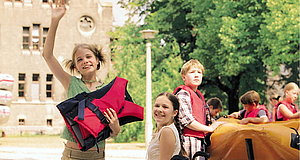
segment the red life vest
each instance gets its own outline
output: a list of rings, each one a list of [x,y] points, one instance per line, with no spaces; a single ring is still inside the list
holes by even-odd
[[[258,113],[260,110],[264,110],[266,113],[267,118],[268,116],[268,111],[264,105],[259,105],[257,108],[249,112],[245,110],[245,112],[243,116],[242,115],[243,118],[254,117],[258,117]]]
[[[190,87],[183,85],[181,85],[174,90],[173,94],[176,94],[182,89],[186,91],[190,94],[192,110],[192,114],[195,119],[195,120],[204,125],[206,125],[206,122],[205,107],[204,107],[206,103],[204,97],[200,91],[198,89],[195,93]],[[204,138],[205,134],[204,132],[200,131],[196,131],[185,127],[183,130],[183,135],[186,136],[201,138]]]
[[[134,103],[126,88],[128,81],[122,78],[117,77],[107,85],[96,91],[89,93],[84,92],[79,94],[74,97],[67,100],[57,105],[57,107],[62,115],[65,121],[66,125],[69,130],[73,135],[79,147],[83,152],[95,146],[98,142],[107,138],[110,136],[111,129],[109,128],[107,118],[102,114],[107,108],[111,108],[115,110],[117,114],[119,120],[120,126],[131,122],[144,120],[143,119],[144,108]]]
[[[296,105],[292,103],[288,103],[288,102],[284,100],[284,101],[279,102],[275,107],[276,112],[275,115],[275,121],[286,121],[291,119],[285,117],[279,112],[278,108],[280,104],[282,104],[286,106],[292,113],[296,113],[297,111],[297,107],[298,109],[297,105]],[[278,115],[281,115],[282,117],[283,118],[278,118]]]

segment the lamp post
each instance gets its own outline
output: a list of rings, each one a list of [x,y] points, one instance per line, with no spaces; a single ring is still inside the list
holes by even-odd
[[[152,120],[152,91],[151,68],[151,44],[150,39],[153,39],[156,33],[158,33],[158,31],[152,30],[143,30],[139,32],[141,33],[143,38],[146,39],[146,113],[145,132],[146,146],[148,146],[151,139],[152,131],[153,127]]]

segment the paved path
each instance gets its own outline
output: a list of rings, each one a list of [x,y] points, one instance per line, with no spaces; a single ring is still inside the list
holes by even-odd
[[[63,148],[44,148],[14,147],[0,146],[0,160],[60,160],[61,154],[63,150]],[[126,150],[122,149],[118,149],[118,144],[112,144],[116,146],[111,147],[107,146],[105,154],[106,154],[106,160],[144,160],[145,158],[146,153],[145,149],[132,149]],[[135,145],[133,144],[128,144],[131,145]]]

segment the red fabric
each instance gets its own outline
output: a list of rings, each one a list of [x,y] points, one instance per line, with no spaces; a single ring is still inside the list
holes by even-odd
[[[125,90],[128,80],[117,77],[115,82],[111,89],[101,98],[99,99],[95,99],[90,103],[92,103],[96,106],[100,108],[99,109],[102,113],[106,112],[108,108],[110,108],[114,109],[117,114],[118,112],[118,118],[129,116],[137,117],[138,118],[143,119],[143,112],[144,114],[143,107],[142,107],[129,101],[125,101]],[[90,109],[86,107],[84,110],[84,120],[79,120],[77,115],[74,119],[74,121],[78,123],[82,136],[82,140],[90,136],[91,135],[96,138],[101,131],[106,127],[107,127],[107,124],[103,124],[99,119]],[[74,134],[74,132],[69,125],[67,125],[69,130]],[[77,137],[75,136],[76,140],[78,141]],[[81,148],[80,144],[78,143],[79,147]],[[121,107],[122,111],[120,112]]]
[[[260,110],[264,110],[266,113],[267,118],[268,116],[268,112],[265,106],[263,105],[259,105],[257,108],[249,112],[247,110],[244,115],[244,118],[253,117],[258,117],[258,113]]]
[[[100,108],[99,109],[102,113],[106,112],[108,108],[110,108],[114,109],[117,114],[123,105],[124,107],[125,101],[124,97],[125,93],[125,88],[128,81],[124,79],[120,78],[117,78],[114,84],[110,90],[103,97],[99,99],[95,99],[91,102],[96,106]],[[84,110],[84,120],[78,120],[78,117],[75,117],[74,121],[76,121],[82,128],[82,134],[83,138],[84,138],[88,137],[91,133],[94,137],[97,137],[98,133],[102,131],[106,126],[106,125],[101,123],[101,122],[98,118],[90,109],[86,107]],[[134,105],[132,104],[134,103],[130,104],[130,105]],[[138,105],[134,106],[135,107]]]
[[[105,117],[103,116],[103,112],[106,112],[108,108],[114,109],[119,119],[119,124],[122,125],[136,121],[140,121],[144,119],[144,108],[134,103],[131,97],[126,89],[128,81],[125,79],[117,77],[105,86],[100,89],[90,93],[83,92],[79,94],[72,98],[66,100],[57,105],[57,107],[61,113],[66,123],[67,128],[73,135],[79,147],[83,152],[94,146],[96,143],[109,137],[110,131],[108,124]]]
[[[118,114],[118,118],[121,118],[127,116],[125,117],[129,116],[133,116],[133,114],[136,118],[137,117],[141,119],[143,119],[144,113],[144,108],[141,107],[136,104],[133,103],[129,101],[125,101],[124,108],[121,113]],[[134,106],[136,107],[133,107]]]
[[[280,119],[279,120],[278,115],[280,115],[284,118],[281,120],[285,121],[290,120],[290,119],[283,116],[278,110],[278,106],[281,104],[285,105],[292,113],[296,113],[297,111],[297,107],[298,109],[297,105],[296,105],[292,103],[288,103],[288,102],[284,100],[284,101],[279,102],[275,107],[276,107],[276,112],[275,117],[276,117],[275,121],[279,121]]]
[[[195,120],[204,125],[206,125],[205,107],[205,101],[204,97],[200,91],[198,89],[195,93],[190,87],[183,85],[181,85],[175,89],[173,93],[177,93],[180,89],[182,89],[189,92],[191,98],[192,114],[195,119]],[[193,130],[186,127],[185,127],[183,131],[183,135],[186,136],[201,138],[204,138],[205,134],[204,132],[198,131]]]

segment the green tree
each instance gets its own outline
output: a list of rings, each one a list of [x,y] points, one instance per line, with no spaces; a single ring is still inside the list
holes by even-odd
[[[124,6],[128,7],[133,13],[137,13],[146,18],[144,28],[158,29],[161,37],[167,44],[176,42],[178,47],[179,52],[167,52],[167,57],[180,56],[183,62],[193,58],[200,60],[204,65],[206,69],[203,83],[200,87],[206,98],[217,96],[221,98],[228,106],[229,113],[239,110],[239,96],[249,90],[255,90],[259,92],[263,100],[266,91],[268,87],[267,81],[270,71],[275,75],[282,75],[281,81],[299,81],[299,9],[298,11],[299,1],[295,0],[285,0],[281,1],[271,0],[242,0],[238,1],[230,0],[162,0],[156,1],[150,0],[128,0],[122,1]],[[279,71],[282,65],[290,71],[288,75],[284,75]],[[156,68],[160,68],[158,64],[164,60],[160,59],[153,64],[153,74]],[[178,82],[174,81],[170,82],[177,84],[182,83],[179,77]],[[177,63],[170,63],[169,67],[179,63],[179,59]],[[167,77],[170,75],[162,76],[162,71],[160,77]],[[153,54],[157,55],[158,51]]]
[[[127,88],[134,101],[141,106],[145,106],[145,88],[146,53],[145,43],[139,31],[143,30],[143,26],[138,26],[134,24],[129,24],[118,28],[110,34],[113,40],[111,47],[112,49],[112,59],[114,71],[109,76],[108,81],[117,76],[127,79],[129,81]],[[153,90],[152,95],[153,99],[161,92],[167,91],[172,92],[174,88],[179,83],[173,83],[174,80],[179,82],[180,78],[178,71],[182,65],[182,61],[180,57],[176,56],[179,52],[178,47],[176,42],[162,43],[164,36],[162,33],[150,42],[152,42],[152,86]],[[118,142],[143,141],[144,139],[144,122],[134,122],[123,126],[120,134],[114,140]]]
[[[113,40],[114,39],[111,45],[112,51],[111,51],[113,67],[113,71],[109,76],[109,80],[110,80],[117,76],[124,78],[128,80],[127,88],[135,103],[141,106],[145,106],[145,102],[144,98],[145,92],[145,60],[144,47],[142,44],[143,41],[138,32],[138,29],[135,25],[129,24],[121,28],[117,28],[114,32],[109,33]],[[143,141],[144,126],[144,122],[133,122],[135,123],[130,123],[123,126],[120,134],[113,139],[118,142]]]
[[[266,84],[266,68],[262,61],[264,53],[263,51],[258,51],[261,45],[261,40],[259,34],[260,26],[263,22],[262,12],[266,12],[266,7],[264,3],[256,0],[243,0],[239,1],[223,0],[219,1],[214,1],[213,5],[210,4],[210,11],[205,13],[204,18],[196,24],[196,20],[194,20],[197,30],[197,39],[196,43],[197,47],[191,55],[191,57],[196,58],[202,61],[207,69],[206,76],[203,86],[207,94],[213,93],[215,94],[226,93],[228,105],[229,113],[239,110],[239,96],[249,90],[256,90],[263,95]],[[202,8],[194,8],[193,12],[189,15],[192,17],[197,17],[202,12]],[[195,6],[200,5],[199,2],[195,1]],[[214,89],[218,87],[218,91]]]
[[[229,112],[238,111],[238,97],[247,90],[254,89],[259,92],[263,93],[266,78],[265,71],[265,67],[262,62],[262,57],[263,53],[257,51],[261,44],[259,33],[260,26],[263,22],[262,14],[266,9],[264,3],[256,0],[252,0],[232,1],[228,0],[214,1],[202,0],[198,1],[188,0],[163,0],[159,1],[154,1],[149,9],[151,13],[146,18],[146,24],[155,26],[161,32],[175,38],[180,48],[180,54],[184,61],[194,58],[200,60],[204,65],[206,69],[205,75],[203,83],[200,87],[207,98],[214,96],[228,99]]]
[[[299,82],[299,62],[300,64],[299,44],[300,20],[299,16],[300,12],[299,10],[300,2],[297,0],[284,0],[280,1],[272,0],[266,0],[267,7],[271,11],[263,15],[265,19],[265,24],[261,26],[261,34],[263,46],[262,45],[262,50],[268,50],[264,56],[264,64],[268,65],[270,71],[275,75],[281,75],[280,81],[290,81]],[[290,71],[290,73],[286,75],[285,74],[280,74],[280,68],[277,66],[280,64],[284,64],[285,69]]]

